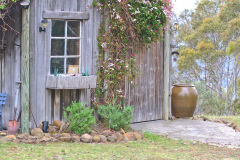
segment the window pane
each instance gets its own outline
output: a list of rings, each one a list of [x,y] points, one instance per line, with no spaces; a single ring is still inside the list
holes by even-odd
[[[67,61],[67,74],[78,74],[79,72],[79,58],[68,58]]]
[[[64,55],[64,39],[52,39],[51,42],[51,55],[53,56],[57,56],[58,55],[59,56]]]
[[[67,55],[79,55],[79,40],[69,39],[71,40],[67,40]]]
[[[65,21],[55,20],[53,20],[52,23],[52,36],[55,37],[64,37],[65,33]]]
[[[78,21],[68,21],[67,33],[68,37],[79,37],[80,36],[80,32],[78,31],[80,31],[80,27],[78,26],[80,26],[80,22]]]
[[[56,72],[58,74],[64,74],[64,58],[52,58],[51,61],[51,72],[50,70],[51,74],[54,74]]]

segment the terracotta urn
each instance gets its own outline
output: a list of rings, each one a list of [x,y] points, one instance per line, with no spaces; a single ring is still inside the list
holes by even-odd
[[[197,103],[198,94],[196,89],[194,85],[184,84],[174,84],[172,90],[171,105],[172,115],[177,118],[192,117],[195,111]]]

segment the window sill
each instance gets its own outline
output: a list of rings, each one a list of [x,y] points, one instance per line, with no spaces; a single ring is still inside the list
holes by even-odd
[[[89,76],[70,76],[58,76],[48,75],[47,77],[46,84],[46,88],[51,89],[81,89],[96,88],[96,84],[97,76],[93,75]]]

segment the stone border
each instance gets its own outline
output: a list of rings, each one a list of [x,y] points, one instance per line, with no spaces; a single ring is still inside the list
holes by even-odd
[[[212,120],[204,116],[195,116],[197,117],[192,117],[192,120],[200,120],[214,122],[224,124],[229,127],[230,127],[236,131],[236,132],[240,132],[240,127],[235,124],[232,122],[222,119]]]

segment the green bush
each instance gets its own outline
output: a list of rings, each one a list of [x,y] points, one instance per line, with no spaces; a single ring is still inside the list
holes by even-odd
[[[223,115],[225,111],[224,109],[225,105],[225,103],[223,99],[219,99],[217,94],[207,89],[206,85],[205,85],[202,83],[195,83],[195,86],[198,92],[198,114],[216,115]]]
[[[105,106],[100,106],[98,110],[98,114],[105,120],[108,125],[109,128],[115,130],[120,130],[121,128],[126,129],[129,127],[131,120],[133,116],[132,117],[133,108],[130,106],[123,108],[121,108],[113,103],[114,104],[103,105]]]
[[[65,119],[70,123],[70,127],[69,125],[70,130],[77,134],[81,134],[80,135],[85,133],[89,133],[90,131],[91,126],[94,124],[95,120],[95,118],[93,114],[93,109],[90,108],[85,106],[86,105],[80,102],[77,102],[73,101],[72,104],[65,109],[64,114]]]
[[[235,115],[239,115],[240,113],[240,99],[236,99],[235,101],[234,99],[233,105],[232,109],[233,107],[233,114]]]

